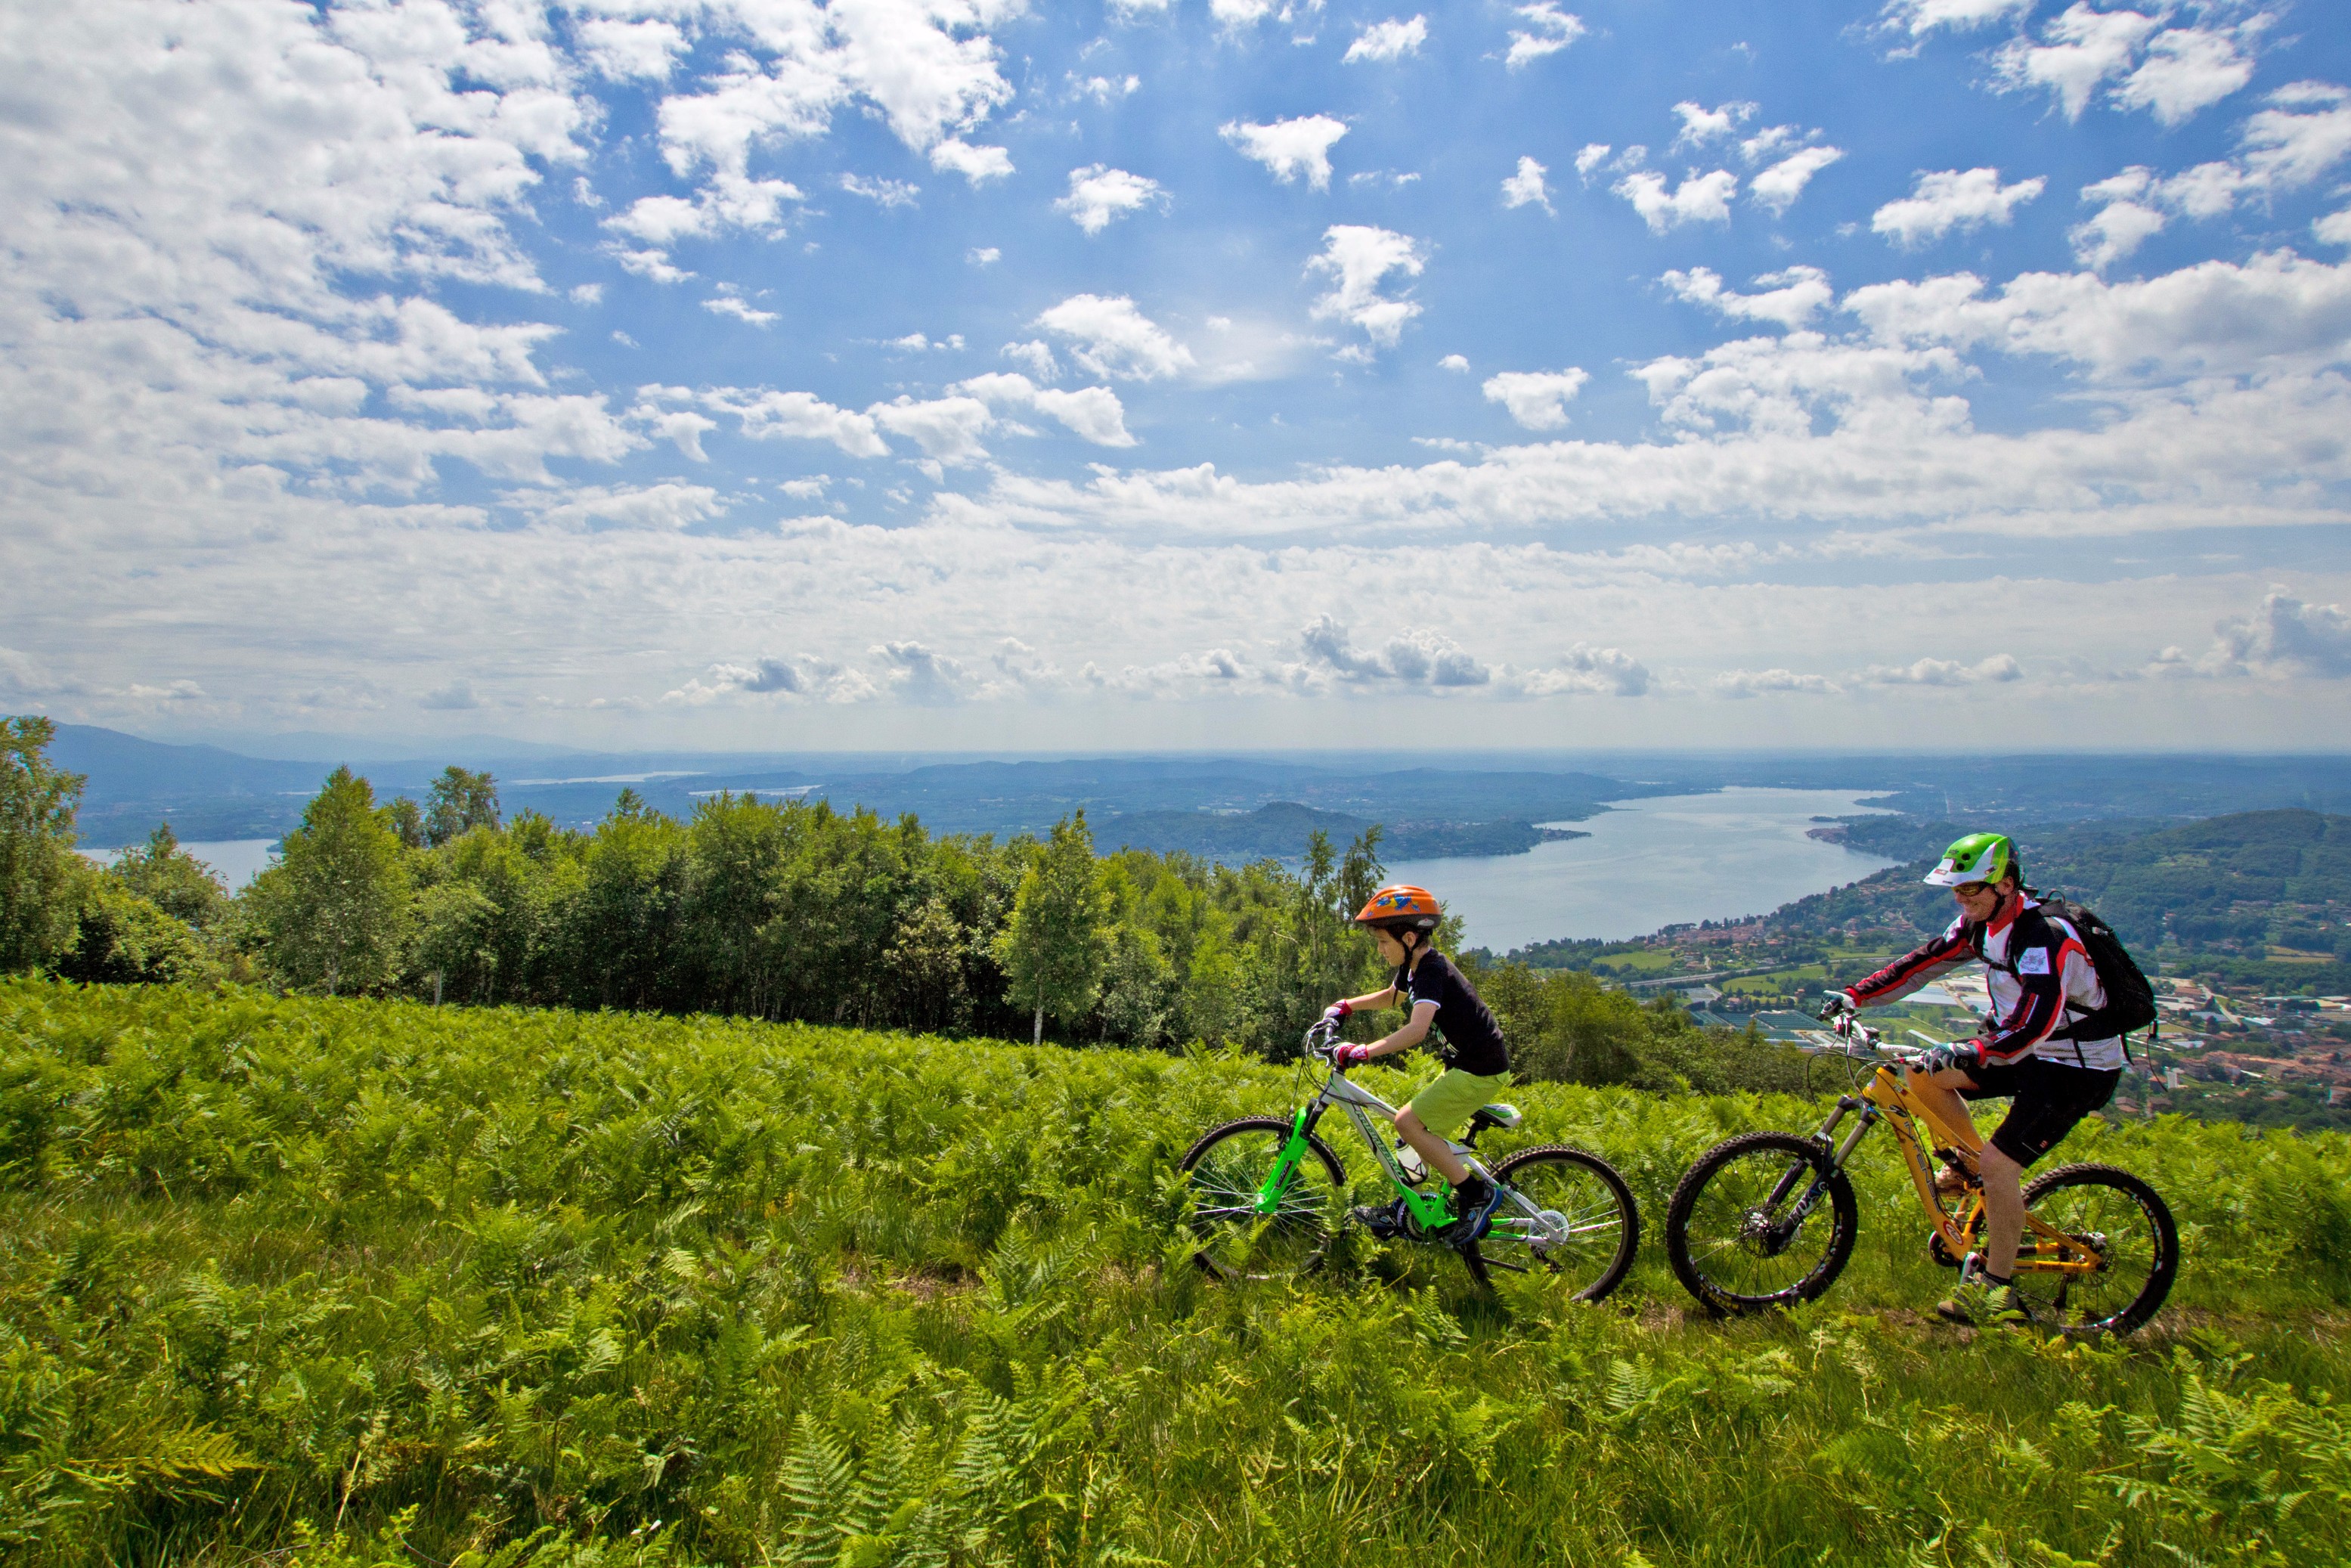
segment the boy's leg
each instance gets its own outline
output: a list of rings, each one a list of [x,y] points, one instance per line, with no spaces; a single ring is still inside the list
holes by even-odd
[[[1413,1105],[1408,1104],[1396,1114],[1395,1126],[1403,1139],[1419,1154],[1429,1167],[1437,1171],[1450,1186],[1458,1186],[1468,1177],[1467,1168],[1452,1152],[1447,1139],[1430,1132]]]

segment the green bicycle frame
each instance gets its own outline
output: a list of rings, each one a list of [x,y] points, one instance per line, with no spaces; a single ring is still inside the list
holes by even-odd
[[[1327,1104],[1334,1101],[1343,1105],[1365,1142],[1386,1172],[1393,1186],[1423,1229],[1436,1229],[1451,1220],[1450,1190],[1440,1186],[1436,1192],[1425,1192],[1412,1184],[1388,1141],[1378,1133],[1357,1094],[1385,1110],[1385,1105],[1349,1084],[1345,1093],[1332,1094],[1328,1084],[1323,1092],[1297,1110],[1289,1136],[1257,1192],[1254,1205],[1257,1214],[1270,1217],[1278,1211],[1280,1198],[1308,1151],[1308,1141]],[[1487,1175],[1472,1155],[1465,1156],[1465,1163]],[[1345,1084],[1345,1080],[1333,1078],[1332,1083]]]

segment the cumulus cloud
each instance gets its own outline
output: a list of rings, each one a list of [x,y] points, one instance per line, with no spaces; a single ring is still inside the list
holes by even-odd
[[[1728,137],[1758,111],[1760,105],[1747,101],[1728,102],[1709,110],[1696,101],[1685,100],[1674,104],[1673,111],[1682,123],[1672,146],[1696,148],[1712,141]]]
[[[1516,172],[1501,183],[1501,192],[1504,207],[1512,209],[1531,204],[1541,205],[1547,213],[1553,211],[1545,180],[1548,169],[1531,156],[1522,155],[1519,160]]]
[[[987,404],[967,394],[924,401],[902,394],[893,402],[872,403],[865,413],[881,428],[915,442],[927,458],[947,466],[967,465],[988,455],[980,440],[992,422]]]
[[[1096,374],[1115,379],[1150,381],[1168,378],[1192,369],[1196,362],[1191,351],[1143,314],[1130,298],[1081,294],[1069,298],[1040,314],[1034,325],[1071,342],[1070,351],[1080,365]]]
[[[2034,200],[2045,189],[2046,178],[2038,176],[2002,186],[1996,168],[1977,169],[1919,173],[1912,195],[1883,204],[1872,216],[1871,229],[1907,249],[1938,240],[1955,229],[1966,234],[1986,224],[2008,225],[2017,206]]]
[[[1756,173],[1749,183],[1750,201],[1782,216],[1793,205],[1814,175],[1846,156],[1843,150],[1829,146],[1812,146],[1800,149]]]
[[[1882,25],[1919,39],[1938,30],[1972,31],[2031,10],[2037,0],[1889,0],[1882,14]]]
[[[674,25],[664,20],[628,21],[593,16],[580,23],[577,34],[582,53],[598,72],[614,80],[666,80],[687,45],[684,36]]]
[[[1493,679],[1493,672],[1450,638],[1428,630],[1410,630],[1399,632],[1375,651],[1357,651],[1352,644],[1350,629],[1327,612],[1308,624],[1300,634],[1303,675],[1313,684],[1332,679],[1353,685],[1391,684],[1442,689],[1485,685]]]
[[[965,698],[970,679],[963,664],[916,641],[893,641],[876,646],[872,652],[883,663],[888,690],[904,700],[921,706],[947,706]]]
[[[1573,162],[1580,180],[1588,185],[1592,176],[1608,158],[1612,151],[1611,143],[1589,143],[1580,149]]]
[[[2351,616],[2339,605],[2313,605],[2283,587],[2273,588],[2251,615],[2223,619],[2216,623],[2214,643],[2201,657],[2192,657],[2179,647],[2168,647],[2147,666],[2147,674],[2178,676],[2344,679],[2351,676]]]
[[[1418,302],[1384,296],[1380,289],[1391,273],[1417,277],[1426,265],[1416,242],[1411,236],[1375,226],[1343,225],[1326,229],[1324,249],[1307,262],[1307,271],[1322,273],[1334,281],[1332,290],[1316,300],[1311,311],[1316,319],[1338,319],[1363,329],[1374,343],[1393,348],[1405,325],[1422,311]]]
[[[608,527],[674,531],[725,515],[728,507],[713,487],[672,482],[640,487],[579,486],[560,489],[507,493],[506,502],[549,525],[580,528]]]
[[[762,695],[845,704],[869,700],[879,695],[879,688],[862,672],[807,653],[792,657],[767,655],[745,663],[721,662],[710,665],[703,677],[692,678],[682,686],[664,694],[661,701],[669,706],[705,706],[731,695]]]
[[[439,688],[426,692],[417,698],[417,706],[429,710],[454,711],[475,709],[485,706],[469,679],[460,677]]]
[[[1167,198],[1158,181],[1099,163],[1070,171],[1068,194],[1053,203],[1055,210],[1067,214],[1086,235],[1098,235],[1118,217],[1155,203],[1165,205]]]
[[[1828,695],[1840,694],[1843,688],[1832,680],[1815,674],[1802,674],[1777,666],[1762,670],[1736,669],[1723,672],[1713,678],[1708,687],[1716,695],[1735,700],[1745,700],[1765,695]]]
[[[1528,26],[1510,31],[1510,45],[1504,59],[1507,68],[1516,70],[1565,49],[1583,36],[1587,29],[1578,16],[1560,11],[1553,0],[1539,0],[1535,3],[1517,7],[1514,14],[1525,21]]]
[[[840,178],[840,187],[845,192],[873,202],[886,209],[914,206],[920,191],[920,187],[909,182],[881,178],[868,178],[845,172]]]
[[[2201,110],[2236,92],[2252,80],[2252,62],[2227,34],[2200,28],[2171,28],[2152,37],[2143,62],[2114,89],[2114,101],[2123,109],[2147,109],[2166,127],[2182,123]]]
[[[1706,267],[1667,271],[1659,280],[1677,298],[1710,308],[1731,319],[1770,321],[1792,331],[1800,328],[1833,300],[1834,293],[1824,271],[1806,265],[1757,277],[1751,281],[1766,291],[1744,296],[1725,287],[1719,276]]]
[[[767,326],[778,319],[777,313],[755,308],[746,301],[729,286],[721,286],[720,293],[702,302],[703,308],[714,313],[731,317],[751,325]]]
[[[834,406],[808,392],[718,388],[703,394],[704,406],[737,417],[744,436],[757,440],[787,438],[831,442],[850,455],[862,457],[886,456],[888,450],[872,416]]]
[[[1320,114],[1263,124],[1231,121],[1220,127],[1220,134],[1246,157],[1263,164],[1280,183],[1290,183],[1303,175],[1311,189],[1327,190],[1332,174],[1329,150],[1349,131],[1344,121]]]
[[[1440,369],[1461,373],[1468,373],[1471,369],[1470,361],[1464,356],[1458,353],[1451,353],[1442,357],[1437,362]]]
[[[1520,426],[1533,430],[1563,429],[1571,421],[1565,404],[1575,398],[1590,377],[1580,367],[1554,372],[1502,372],[1486,381],[1481,389],[1487,401],[1502,404]]]
[[[1599,695],[1637,698],[1650,690],[1651,674],[1637,659],[1615,647],[1597,647],[1578,642],[1552,665],[1526,672],[1517,679],[1519,686],[1529,695]]]
[[[2097,10],[2078,2],[2043,26],[2038,42],[2022,33],[1994,55],[1995,84],[2004,90],[2047,90],[2068,120],[2078,120],[2094,96],[2109,81],[2108,101],[2119,110],[2147,110],[2163,125],[2175,126],[2247,86],[2253,72],[2245,47],[2275,19],[2269,13],[2256,12],[2233,26],[2167,26],[2170,6],[2153,7],[2153,15],[2127,9]]]
[[[1405,21],[1392,19],[1374,24],[1362,31],[1343,56],[1343,62],[1373,61],[1389,61],[1418,53],[1428,34],[1425,16],[1416,15]]]
[[[976,397],[993,407],[1015,407],[1032,411],[1054,419],[1088,442],[1102,446],[1125,447],[1136,444],[1136,439],[1124,428],[1123,405],[1112,389],[1100,386],[1071,391],[1039,387],[1023,374],[998,372],[967,379],[956,384],[952,391]]]
[[[2128,70],[2140,45],[2161,26],[2157,18],[2134,11],[2099,12],[2078,1],[2043,27],[2040,44],[2021,34],[1995,56],[1996,80],[2006,90],[2046,89],[2068,120],[2077,120],[2100,84]]]
[[[1904,665],[1873,665],[1855,673],[1852,678],[1858,684],[1882,685],[1919,685],[1950,687],[2011,683],[2022,679],[2022,668],[2012,656],[2004,653],[1991,655],[1972,664],[1949,660],[1924,657]]]
[[[1629,172],[1613,188],[1615,193],[1629,202],[1655,235],[1698,222],[1729,223],[1729,203],[1738,191],[1739,178],[1725,169],[1704,173],[1691,171],[1677,187],[1668,190],[1666,177],[1656,172],[1642,170]]]
[[[929,151],[929,161],[934,170],[963,175],[975,189],[988,181],[1008,177],[1015,170],[1008,150],[1000,146],[971,145],[955,138],[939,142]]]

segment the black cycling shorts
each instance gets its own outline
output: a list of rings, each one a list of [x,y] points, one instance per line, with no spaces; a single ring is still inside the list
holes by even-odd
[[[2085,1116],[2108,1103],[2121,1077],[2120,1069],[2093,1070],[2052,1062],[2036,1055],[2004,1065],[1981,1065],[1967,1071],[1974,1086],[1959,1091],[1966,1100],[2013,1097],[2010,1111],[1989,1141],[2021,1166],[2029,1167],[2065,1136]]]

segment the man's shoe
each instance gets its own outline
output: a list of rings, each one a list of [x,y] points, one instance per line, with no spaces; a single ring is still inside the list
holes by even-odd
[[[2033,1317],[2022,1295],[2010,1283],[1997,1283],[1980,1277],[1967,1281],[1936,1306],[1937,1314],[1955,1323],[1981,1327],[2021,1328],[2030,1325]]]
[[[1468,1181],[1453,1190],[1452,1205],[1456,1218],[1440,1233],[1440,1239],[1448,1244],[1458,1247],[1476,1240],[1487,1234],[1492,1213],[1500,1201],[1500,1191],[1494,1184],[1473,1175]]]

